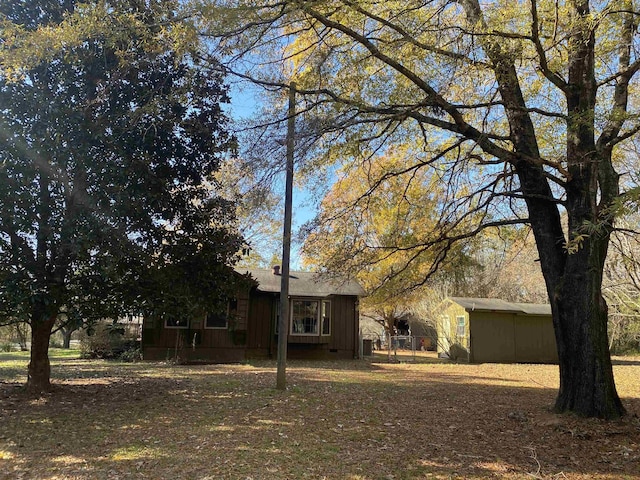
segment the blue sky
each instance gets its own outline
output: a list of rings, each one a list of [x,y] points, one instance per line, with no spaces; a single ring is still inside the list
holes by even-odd
[[[260,108],[261,104],[260,95],[261,89],[252,85],[243,84],[232,84],[230,93],[231,101],[228,111],[231,117],[236,120],[250,117]],[[295,237],[301,225],[314,217],[316,213],[314,208],[311,207],[310,195],[306,190],[294,187],[293,196],[293,236]],[[299,245],[292,245],[291,260],[291,268],[301,268],[300,264]],[[282,196],[284,196],[284,173],[282,180]]]

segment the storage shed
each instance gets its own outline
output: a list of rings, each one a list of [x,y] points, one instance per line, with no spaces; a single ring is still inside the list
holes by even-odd
[[[438,327],[438,353],[443,356],[472,363],[557,363],[558,359],[550,305],[507,302],[501,299],[452,297],[443,301]]]

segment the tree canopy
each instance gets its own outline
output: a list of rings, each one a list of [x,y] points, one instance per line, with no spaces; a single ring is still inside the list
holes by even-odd
[[[482,3],[476,0],[380,2],[370,0],[266,1],[239,0],[197,3],[206,18],[201,31],[228,54],[230,70],[264,85],[285,87],[295,79],[305,122],[301,135],[316,148],[315,165],[346,164],[388,154],[392,146],[404,145],[406,168],[431,170],[446,187],[439,201],[436,223],[440,241],[432,243],[433,259],[456,243],[486,229],[513,223],[531,226],[553,315],[560,362],[560,387],[555,409],[589,416],[616,417],[625,412],[615,389],[607,341],[607,305],[602,295],[602,272],[616,218],[638,195],[638,172],[629,168],[628,156],[635,154],[640,126],[637,108],[638,36],[638,8],[631,0],[554,2],[545,0]],[[256,67],[256,59],[263,61],[263,70]]]
[[[446,255],[429,248],[440,236],[437,230],[438,201],[442,194],[437,178],[430,171],[406,167],[404,151],[390,151],[385,157],[373,157],[364,162],[345,166],[336,173],[337,179],[323,199],[318,217],[306,227],[310,230],[303,247],[304,262],[329,274],[356,277],[368,293],[362,302],[362,310],[370,312],[382,320],[389,331],[394,321],[409,313],[413,299],[426,294],[426,278],[432,278],[437,273],[442,288],[455,283],[458,271],[472,264],[469,254],[471,243],[453,245],[454,254]]]
[[[52,328],[60,313],[86,318],[117,317],[125,313],[168,313],[215,305],[233,284],[232,263],[242,243],[234,229],[234,206],[217,195],[218,184],[213,176],[229,151],[235,148],[235,139],[228,132],[220,104],[228,99],[221,72],[200,61],[197,42],[190,42],[185,25],[176,21],[173,2],[112,1],[83,5],[74,1],[10,2],[0,2],[2,41],[0,52],[0,256],[0,320],[22,320],[31,323],[32,339],[28,386],[41,391],[49,386],[47,350]]]

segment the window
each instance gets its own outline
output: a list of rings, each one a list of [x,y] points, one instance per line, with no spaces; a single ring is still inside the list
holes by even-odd
[[[456,333],[457,337],[465,337],[465,316],[458,316],[456,317],[457,323],[457,328]]]
[[[210,329],[226,329],[228,322],[228,314],[225,312],[214,312],[212,313],[208,313],[205,322],[205,328]]]
[[[208,313],[205,322],[205,328],[210,329],[224,329],[228,328],[229,320],[230,316],[237,314],[238,303],[236,299],[230,299],[227,305],[226,311],[214,312]]]
[[[289,329],[290,335],[311,336],[331,336],[331,301],[326,301],[303,299],[290,299],[289,303],[290,307]],[[279,327],[280,307],[280,302],[276,302],[274,315],[275,317],[275,333],[278,334]]]
[[[327,301],[322,301],[322,314],[321,318],[322,322],[321,327],[321,335],[327,336],[331,334],[331,302]]]
[[[291,315],[291,335],[319,335],[319,320],[318,316],[319,310],[319,302],[310,300],[292,300]]]
[[[169,318],[165,318],[165,328],[171,328],[184,329],[188,328],[189,324],[188,319],[171,317],[167,317]]]

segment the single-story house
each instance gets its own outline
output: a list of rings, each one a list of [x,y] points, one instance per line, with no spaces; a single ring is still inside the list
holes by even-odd
[[[252,284],[229,301],[226,314],[203,314],[194,318],[177,319],[145,318],[142,339],[143,359],[160,360],[175,358],[189,362],[236,362],[251,358],[276,358],[277,352],[280,305],[281,273],[278,266],[271,269],[236,269],[241,274],[249,274],[253,280]],[[340,281],[309,272],[291,272],[289,286],[290,312],[287,350],[288,358],[331,359],[337,358],[352,359],[359,355],[359,298],[366,293],[356,281]]]
[[[444,301],[441,308],[441,315],[438,321],[438,343],[437,350],[440,355],[473,363],[558,363],[558,358],[550,305],[507,302],[499,299],[452,297]]]

